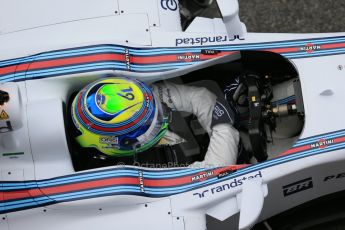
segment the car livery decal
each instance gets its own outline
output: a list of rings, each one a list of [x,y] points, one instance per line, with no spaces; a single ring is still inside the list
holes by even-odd
[[[208,46],[190,47],[141,48],[129,47],[117,45],[97,45],[59,50],[46,52],[26,57],[2,61],[0,61],[0,82],[17,81],[21,81],[73,74],[106,70],[110,71],[117,70],[142,73],[159,72],[174,70],[192,65],[207,60],[226,55],[243,50],[247,50],[268,51],[280,54],[289,59],[305,58],[332,55],[345,54],[345,36],[333,37],[294,40],[271,42]],[[217,51],[212,55],[204,54],[202,50],[213,50]]]
[[[345,149],[345,129],[333,132],[314,136],[298,140],[294,146],[282,154],[278,157],[253,165],[239,165],[216,168],[204,169],[182,168],[176,169],[154,170],[127,166],[110,169],[78,173],[44,180],[16,182],[12,181],[2,181],[0,184],[0,213],[6,213],[65,202],[108,196],[119,195],[132,195],[150,197],[164,197],[189,191],[238,177],[276,165],[300,159],[306,157],[342,149]]]

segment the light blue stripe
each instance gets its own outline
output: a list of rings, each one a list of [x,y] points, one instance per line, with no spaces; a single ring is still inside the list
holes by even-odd
[[[305,140],[301,140],[297,141],[297,143],[292,147],[296,147],[308,144],[311,144],[316,142],[320,140],[321,139],[326,139],[337,138],[345,135],[345,131],[340,131],[342,132],[333,133],[335,134],[321,135],[314,138],[308,138]]]
[[[36,180],[35,182],[5,182],[0,184],[0,186],[6,186],[4,187],[8,186],[10,187],[13,186],[18,186],[16,185],[23,186],[32,186],[37,184]]]
[[[12,74],[8,74],[0,76],[0,80],[2,81],[3,80],[10,79],[14,79],[14,73],[10,73]]]
[[[64,51],[64,52],[59,51],[52,53],[45,53],[38,55],[38,56],[35,60],[35,61],[40,60],[52,59],[64,57],[68,57],[79,56],[87,54],[96,54],[107,53],[124,55],[125,50],[123,49],[107,47],[99,47],[96,49],[83,49],[66,52],[68,51]]]
[[[2,189],[0,186],[0,191],[4,191],[17,190],[25,189],[38,188],[36,183],[35,182],[31,183],[30,183],[27,185],[24,184],[19,182],[17,186],[17,184],[13,184],[5,183],[1,185],[3,185]]]
[[[10,75],[8,74],[0,77],[0,81],[4,81],[8,80],[12,81],[14,79],[25,77],[26,72],[22,72],[18,73],[13,73]]]
[[[30,203],[35,205],[35,203],[42,201],[46,202],[50,201],[54,201],[53,200],[46,196],[42,196],[42,197],[31,198],[27,198],[27,199],[13,201],[1,203],[5,206],[4,207],[16,206],[19,205],[26,204]]]
[[[23,76],[25,76],[26,72],[25,71],[23,72],[15,73],[11,73],[9,76],[9,74],[1,76],[0,79],[0,81],[3,81],[4,80],[13,78],[16,79],[19,77],[19,78]]]
[[[4,80],[0,79],[0,82],[4,83],[7,82],[11,82],[15,79],[11,78],[8,78]]]
[[[342,49],[325,50],[321,50],[315,51],[311,53],[293,53],[281,54],[284,55],[286,57],[292,58],[303,57],[309,57],[320,56],[326,54],[328,55],[333,54],[340,54],[345,53],[345,48],[340,48]]]
[[[26,62],[30,62],[34,60],[34,56],[30,56],[28,57],[20,58],[16,59],[1,61],[0,63],[0,67],[5,66],[17,64],[20,64]]]
[[[80,192],[79,192],[64,194],[50,196],[48,197],[52,199],[55,201],[63,201],[67,199],[76,198],[80,199],[96,195],[98,196],[110,194],[115,192],[118,193],[130,193],[134,192],[136,193],[140,192],[140,188],[139,187],[135,188],[135,187],[130,188],[129,186],[123,186],[119,187],[115,187],[100,189],[91,190]]]

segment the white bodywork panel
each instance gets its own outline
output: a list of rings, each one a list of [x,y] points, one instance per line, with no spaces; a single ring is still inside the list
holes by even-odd
[[[61,24],[74,21],[111,16],[119,13],[117,0],[102,0],[101,5],[99,1],[93,0],[78,0],[70,1],[66,0],[58,1],[30,0],[32,1],[25,3],[19,0],[1,0],[0,19],[0,34],[4,34],[16,32],[24,30],[34,29],[38,27],[51,26],[57,24]]]
[[[35,164],[35,171],[36,179],[50,178],[58,175],[57,173],[62,171],[68,174],[74,173],[70,154],[68,148],[67,141],[65,135],[64,117],[62,100],[56,99],[51,99],[29,104],[27,107],[28,121],[29,132],[31,147]],[[46,113],[42,114],[41,109],[45,109]]]
[[[41,229],[46,229],[47,228],[57,230],[62,228],[67,230],[82,229],[95,229],[100,228],[105,230],[120,229],[124,228],[129,229],[139,229],[143,227],[148,229],[159,230],[163,227],[168,230],[173,230],[170,203],[168,199],[145,204],[141,204],[120,206],[115,203],[110,199],[107,199],[108,207],[94,205],[93,208],[86,209],[82,206],[78,208],[78,206],[67,209],[58,209],[53,206],[48,208],[38,208],[23,212],[14,213],[7,215],[10,229],[25,229],[30,221],[30,228]],[[123,200],[132,199],[129,197],[122,197]],[[95,200],[95,204],[97,201],[101,203],[103,201]]]

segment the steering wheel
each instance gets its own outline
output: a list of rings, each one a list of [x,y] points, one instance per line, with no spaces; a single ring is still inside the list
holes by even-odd
[[[260,162],[267,160],[268,156],[267,155],[267,139],[266,130],[264,124],[264,120],[262,115],[263,109],[264,111],[265,106],[261,98],[262,97],[261,92],[260,81],[260,77],[252,73],[244,75],[244,77],[248,90],[247,96],[248,100],[249,115],[248,128],[249,137],[252,151],[255,158]]]

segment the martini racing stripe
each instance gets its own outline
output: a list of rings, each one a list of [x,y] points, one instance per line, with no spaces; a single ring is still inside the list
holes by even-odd
[[[123,60],[123,55],[113,54],[106,53],[108,54],[101,54],[91,55],[89,54],[84,56],[72,57],[65,58],[61,59],[57,59],[40,61],[35,60],[34,62],[30,63],[30,66],[28,66],[28,63],[24,63],[14,66],[5,67],[0,69],[0,74],[7,74],[15,71],[16,73],[20,72],[25,71],[29,68],[28,67],[32,70],[38,70],[45,69],[54,65],[56,66],[65,67],[75,65],[82,63],[91,63],[108,61],[115,62],[120,62],[120,64]],[[15,70],[13,69],[15,66]]]
[[[120,172],[115,169],[111,169],[108,174],[106,174],[102,177],[96,177],[92,174],[87,177],[79,179],[74,179],[74,175],[68,177],[72,177],[64,179],[73,179],[71,180],[55,180],[39,181],[38,180],[36,184],[32,184],[31,188],[27,187],[20,187],[20,189],[13,186],[13,184],[11,188],[5,188],[5,191],[15,191],[19,192],[13,196],[25,196],[24,193],[39,194],[38,190],[39,191],[44,193],[54,191],[58,188],[59,189],[63,188],[67,190],[71,190],[73,188],[82,188],[81,184],[82,185],[87,186],[93,186],[96,182],[98,186],[111,181],[113,185],[114,180],[122,180],[127,183],[131,180],[138,179],[139,171],[135,169],[131,174],[131,176],[124,176],[124,174],[120,174],[122,170]],[[211,170],[200,169],[196,171],[189,174],[178,175],[173,175],[173,177],[161,176],[161,178],[157,178],[148,176],[147,177],[145,172],[142,172],[145,180],[145,185],[150,186],[158,185],[161,186],[172,186],[191,183],[191,177],[199,175],[211,171],[213,175],[220,174],[218,173],[226,169],[230,169],[234,170],[241,167],[239,166],[230,166]],[[187,171],[183,169],[178,171]],[[156,174],[160,174],[160,172],[156,172]],[[22,184],[18,183],[18,187]],[[9,195],[8,199],[11,199]]]
[[[15,191],[22,190],[37,189],[37,187],[43,188],[48,187],[59,186],[69,184],[73,184],[82,182],[95,181],[102,179],[111,178],[117,178],[130,177],[137,178],[139,174],[138,170],[133,168],[131,172],[125,172],[122,170],[112,169],[107,171],[100,174],[98,173],[90,173],[89,175],[77,176],[79,175],[67,176],[57,179],[50,179],[42,181],[37,181],[37,183],[32,182],[26,183],[18,183],[14,182],[10,183],[3,183],[3,191]],[[160,171],[156,172],[151,172],[157,175],[153,176],[147,175],[145,171],[142,172],[145,173],[145,178],[150,179],[173,179],[182,177],[186,177],[191,178],[189,177],[196,175],[201,173],[199,172],[205,171],[205,169],[192,170],[188,170],[182,169],[184,170],[179,170],[175,173],[170,175],[170,177],[168,172],[163,174]]]
[[[137,168],[132,168],[128,171],[136,171],[137,173],[142,172],[143,180],[143,189],[139,185],[140,177],[134,178],[123,178],[119,181],[126,184],[128,179],[132,181],[135,188],[140,189],[135,195],[151,197],[161,197],[188,191],[230,179],[266,168],[272,166],[318,154],[329,152],[345,148],[345,135],[339,135],[328,145],[323,147],[313,148],[309,145],[304,145],[311,147],[303,149],[294,147],[290,155],[283,156],[273,159],[248,167],[243,168],[235,172],[229,174],[221,178],[216,177],[219,171],[224,170],[235,169],[230,167],[217,168],[201,171],[193,175],[201,175],[206,172],[213,172],[212,176],[203,178],[205,180],[196,180],[194,183],[190,174],[187,181],[186,175],[178,178],[169,178],[154,180],[150,179],[145,176],[145,172],[165,174],[158,170],[141,170]],[[97,197],[108,196],[109,192],[92,193],[96,190],[103,191],[109,187],[103,188],[98,187],[97,181],[102,181],[99,186],[109,186],[110,190],[119,186],[126,186],[122,184],[112,184],[110,180],[105,179],[103,180],[96,180],[92,182],[86,182],[43,188],[38,188],[41,193],[33,192],[33,195],[39,195],[34,200],[41,198],[43,193],[48,194],[50,199],[44,199],[45,202],[41,201],[28,205],[27,202],[31,202],[31,197],[25,197],[25,194],[31,194],[22,190],[20,194],[12,194],[19,191],[1,191],[4,198],[0,203],[0,206],[3,213],[31,208],[40,206],[45,203],[45,205],[52,204],[51,201],[53,198],[53,203],[66,202],[72,200],[76,200],[87,199],[91,197]],[[115,194],[132,195],[133,191],[129,189],[124,189]],[[179,171],[183,173],[192,171],[189,169],[175,169],[170,172]],[[6,197],[21,197],[24,199],[12,200],[6,200]],[[14,207],[11,202],[19,201]],[[86,172],[85,174],[92,174],[97,172]],[[66,177],[73,177],[77,175],[64,176]],[[344,130],[339,130],[338,133],[344,132]],[[23,181],[17,184],[23,185]],[[46,182],[53,179],[47,179]],[[323,136],[318,134],[318,137]],[[80,184],[83,186],[78,186]],[[322,135],[326,136],[327,134]]]
[[[5,187],[1,190],[8,191],[29,191],[34,190],[38,188],[48,188],[55,187],[72,185],[77,184],[88,184],[96,182],[103,181],[112,180],[113,183],[115,179],[116,180],[119,180],[124,178],[128,178],[137,179],[138,177],[138,173],[137,171],[130,174],[131,175],[121,174],[114,170],[113,172],[109,172],[109,173],[102,176],[95,176],[91,174],[84,178],[77,178],[71,177],[64,180],[57,181],[52,180],[48,180],[44,182],[40,181],[36,181],[38,182],[34,184],[31,184],[31,186],[17,186]]]
[[[266,161],[243,169],[234,173],[227,177],[227,179],[232,178],[253,172],[267,168],[276,165],[300,159],[310,156],[337,150],[345,149],[345,145],[344,143],[341,145],[335,146],[334,148],[330,148],[322,149],[322,151],[319,150],[321,149],[315,149],[317,150],[311,152],[309,151],[302,152],[302,154],[295,154],[284,156],[283,156],[269,160]]]
[[[15,80],[35,79],[46,78],[44,77],[64,76],[62,75],[81,73],[97,71],[106,70],[125,70],[127,69],[125,65],[123,64],[118,63],[114,62],[102,62],[100,63],[93,63],[81,66],[71,66],[63,68],[59,67],[60,68],[53,68],[42,70],[31,71],[26,73],[22,73],[22,75],[15,75]],[[2,78],[0,76],[0,83]]]
[[[303,46],[307,43],[327,44],[330,43],[345,43],[345,36],[340,36],[338,37],[331,37],[311,39],[303,39],[293,40],[279,41],[267,42],[253,43],[249,43],[233,45],[222,45],[206,46],[184,47],[174,48],[174,51],[182,53],[189,52],[196,52],[200,50],[200,48],[209,49],[221,50],[226,49],[230,47],[235,50],[242,50],[244,46],[249,49],[254,49],[275,48],[288,47],[299,46]],[[147,53],[154,54],[166,54],[173,51],[171,48],[162,48],[140,49],[130,50],[132,54],[138,55]]]
[[[7,191],[3,192],[4,200],[9,200],[26,198],[32,196],[38,196],[47,195],[58,194],[65,193],[82,190],[92,189],[98,187],[104,187],[118,185],[130,184],[135,185],[139,185],[139,179],[138,177],[139,173],[137,169],[137,177],[125,177],[121,176],[110,178],[106,178],[84,181],[65,184],[57,184],[49,187],[41,186],[38,180],[37,186],[30,189],[24,190],[13,190],[11,194]],[[213,178],[218,175],[218,174],[226,169],[235,169],[241,166],[229,166],[220,168],[207,170],[201,168],[202,171],[198,170],[198,173],[195,173],[178,177],[157,179],[151,179],[145,176],[145,173],[143,173],[144,181],[145,186],[158,187],[181,187],[181,185],[191,185],[191,187],[196,186],[190,183],[192,182],[191,177],[202,174],[201,172],[207,172],[212,171]]]
[[[282,42],[277,41],[273,42],[251,43],[234,45],[225,45],[193,47],[169,48],[133,48],[115,45],[98,45],[74,48],[64,49],[66,50],[50,51],[44,53],[36,55],[38,60],[58,58],[64,57],[70,55],[83,55],[95,53],[99,52],[102,53],[116,52],[120,54],[124,52],[127,48],[133,55],[158,54],[154,52],[161,52],[163,56],[169,52],[174,52],[174,54],[189,52],[199,52],[200,48],[215,49],[217,50],[222,49],[228,49],[229,46],[234,50],[238,49],[242,51],[243,47],[248,49],[281,48],[282,46],[286,47],[293,46],[302,46],[306,44],[306,42],[310,43],[325,44],[325,48],[331,48],[344,47],[345,37],[335,37],[325,38],[311,39],[289,40]],[[29,61],[33,58],[31,57],[25,57],[23,58],[13,59],[4,61],[0,61],[0,66],[12,65]]]
[[[293,59],[309,57],[317,57],[321,56],[338,55],[343,54],[345,53],[345,49],[341,48],[343,49],[326,50],[322,50],[314,51],[311,53],[297,53],[289,54],[289,53],[284,55],[285,57]]]
[[[72,176],[71,175],[50,179],[39,181],[28,181],[23,183],[19,182],[8,182],[2,183],[2,190],[26,189],[38,187],[51,186],[69,183],[73,183],[81,181],[97,180],[103,178],[120,176],[125,177],[137,177],[140,170],[145,173],[145,177],[152,179],[167,178],[175,178],[183,176],[189,176],[200,173],[206,169],[185,169],[187,168],[180,169],[160,170],[156,170],[148,171],[144,169],[139,170],[135,168],[128,168],[124,170],[116,168],[106,170],[84,173],[79,173]]]
[[[298,140],[296,144],[293,146],[295,147],[308,144],[315,143],[315,142],[320,140],[321,139],[327,139],[325,140],[336,138],[340,136],[341,137],[345,136],[345,130],[341,130],[337,131],[331,132],[328,134],[323,134],[317,135],[313,137],[309,138],[305,138]]]
[[[127,178],[125,177],[118,177],[116,178],[110,178],[91,181],[75,183],[56,186],[50,187],[35,188],[27,190],[21,191],[17,191],[10,193],[7,192],[3,193],[4,200],[10,200],[26,198],[32,196],[32,197],[41,196],[46,196],[50,197],[50,195],[67,193],[79,191],[84,191],[100,188],[106,187],[130,185],[139,187],[139,181],[138,177]]]
[[[86,71],[85,66],[90,72],[99,70],[101,66],[86,66],[95,62],[97,56],[104,58],[114,57],[107,61],[116,61],[120,63],[111,65],[103,66],[104,70],[123,70],[137,72],[159,72],[172,70],[185,67],[201,61],[221,56],[239,50],[258,50],[276,52],[288,58],[303,58],[330,55],[345,54],[345,36],[337,37],[310,39],[305,39],[284,41],[247,44],[228,45],[189,47],[184,47],[178,48],[174,47],[168,48],[135,48],[112,45],[100,45],[83,47],[47,52],[29,57],[9,60],[0,62],[0,81],[4,82],[11,81],[19,81],[27,79],[36,79],[76,73],[83,73]],[[199,53],[204,49],[215,49],[223,52],[214,56],[212,55],[206,55]],[[73,71],[70,69],[58,69],[65,67],[66,63],[74,66]],[[20,74],[22,70],[26,74],[14,76],[15,73]],[[128,50],[128,57],[125,56]],[[40,70],[44,72],[34,72]],[[25,70],[25,66],[29,67]]]
[[[144,71],[145,73],[145,70],[148,71],[152,70],[153,71],[156,69],[154,68],[158,68],[162,69],[164,67],[168,67],[163,69],[167,70],[174,69],[173,67],[172,69],[173,65],[174,67],[178,68],[176,67],[181,67],[185,65],[189,65],[191,63],[184,63],[184,64],[177,66],[175,66],[172,64],[171,64],[167,66],[158,66],[160,65],[154,66],[156,65],[150,66],[135,66],[135,71]],[[7,79],[2,77],[2,80],[6,80]],[[62,75],[65,74],[69,74],[67,73],[61,73]],[[116,69],[115,66],[114,68]],[[308,55],[310,55],[309,53]],[[171,68],[169,68],[170,66]],[[142,69],[143,68],[145,69]]]

